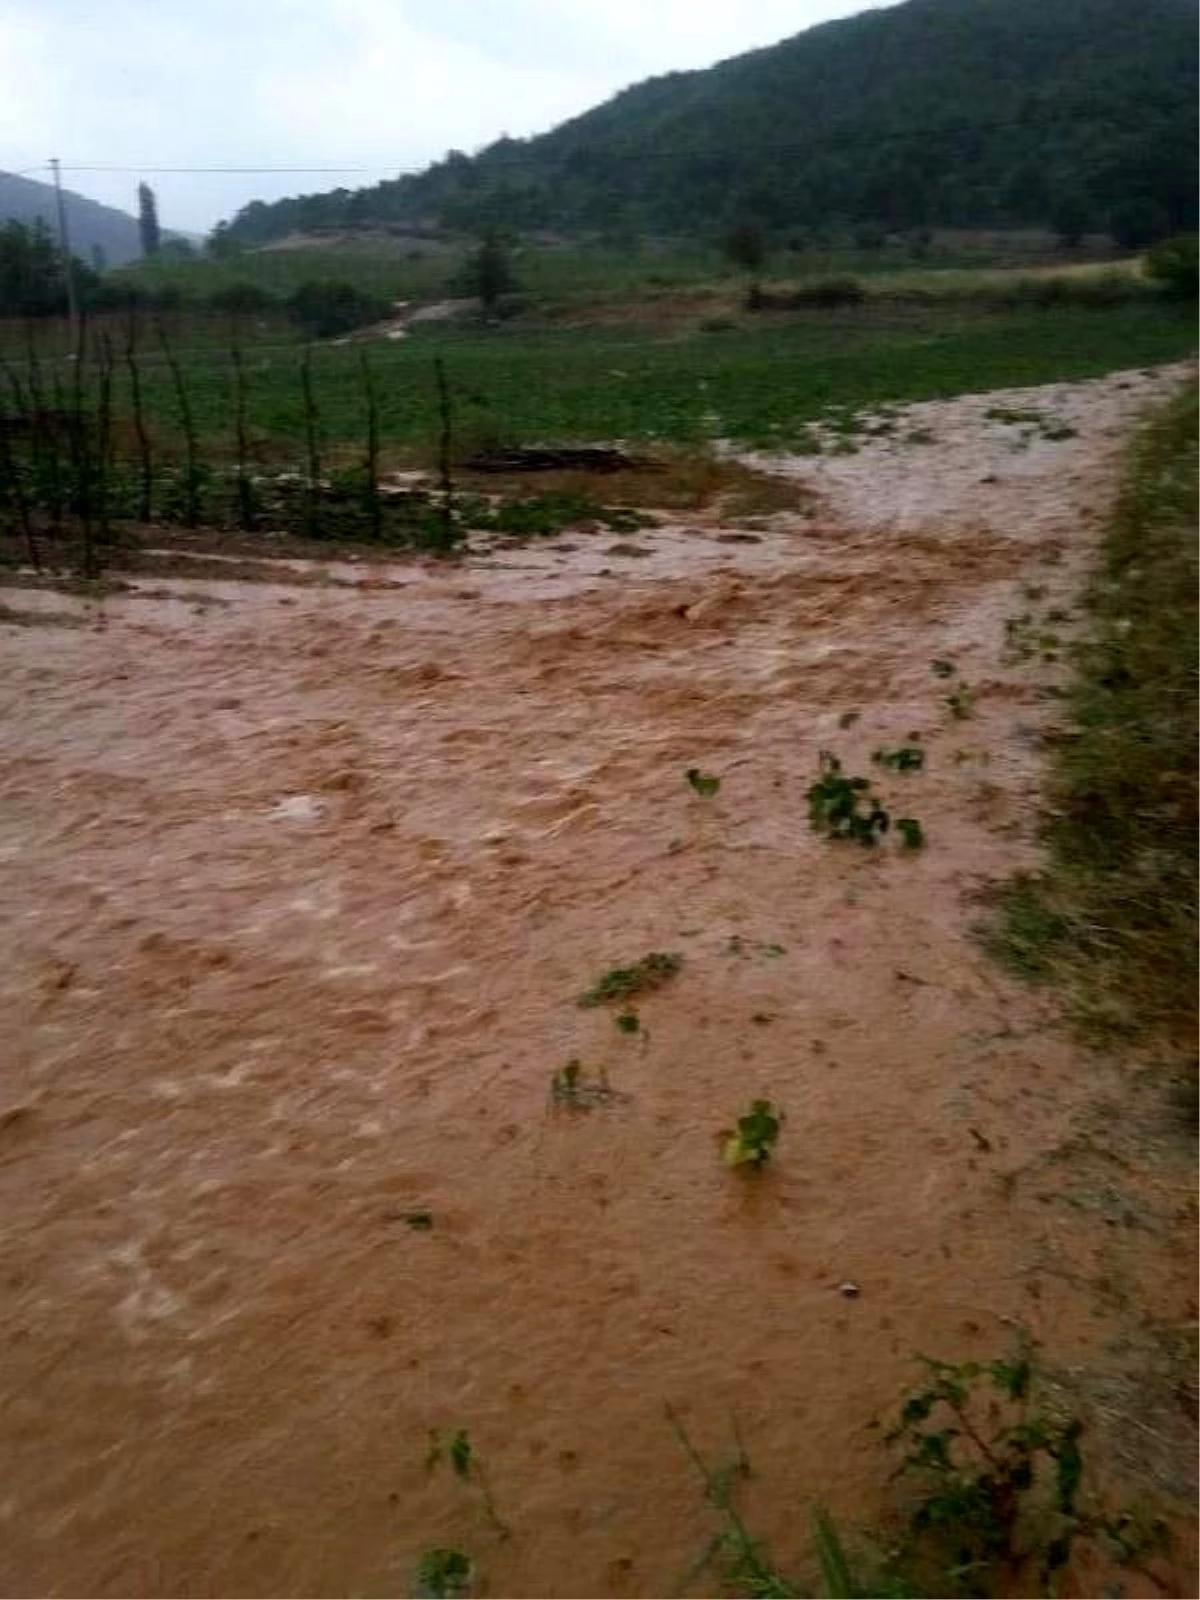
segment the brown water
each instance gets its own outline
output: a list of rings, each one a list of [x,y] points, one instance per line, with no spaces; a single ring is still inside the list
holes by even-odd
[[[653,1595],[669,1590],[712,1533],[699,1485],[663,1417],[670,1402],[706,1451],[721,1453],[735,1414],[754,1467],[746,1511],[782,1561],[802,1565],[808,1504],[820,1497],[847,1523],[872,1522],[888,1503],[888,1464],[871,1422],[913,1379],[912,1352],[994,1356],[1027,1328],[1060,1372],[1112,1371],[1096,1410],[1145,1482],[1175,1494],[1174,1455],[1135,1436],[1169,1429],[1111,1354],[1189,1293],[1170,1241],[1180,1202],[1173,1178],[1106,1167],[1094,1131],[1122,1078],[1066,1041],[1050,1003],[1006,981],[970,940],[973,890],[1034,859],[1035,803],[1055,665],[1004,660],[1004,619],[1014,613],[1072,602],[1131,420],[1165,374],[1055,392],[1078,437],[1021,448],[972,401],[914,409],[941,434],[937,448],[885,441],[854,457],[791,464],[824,496],[823,509],[730,544],[711,523],[518,551],[444,567],[328,567],[335,586],[172,580],[166,598],[9,594],[14,610],[69,615],[82,626],[0,626],[6,735],[0,774],[0,895],[7,912],[2,984],[0,1423],[5,1594],[383,1594],[407,1593],[419,1550],[452,1543],[472,1553],[493,1595]],[[808,831],[804,797],[824,747],[866,773],[871,751],[921,735],[928,769],[876,781],[929,835],[924,853],[834,847]],[[632,1038],[575,999],[602,971],[655,949],[681,953],[680,975],[638,1004],[643,1031]],[[749,1182],[722,1167],[718,1136],[760,1094],[788,1117],[772,1169]],[[499,1537],[470,1489],[424,1467],[429,1429],[467,1427],[511,1537]],[[617,1092],[588,1111],[551,1106],[550,1076],[573,1056]],[[979,695],[973,718],[954,721],[929,662],[948,656]],[[1059,1191],[1116,1184],[1142,1224],[1120,1227]],[[693,764],[723,778],[715,800],[697,798],[683,780]]]

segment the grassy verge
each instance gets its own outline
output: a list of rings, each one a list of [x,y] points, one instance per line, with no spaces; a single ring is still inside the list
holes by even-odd
[[[991,948],[1006,964],[1030,978],[1062,982],[1077,1020],[1093,1038],[1121,1039],[1177,1056],[1195,1050],[1197,897],[1197,391],[1194,384],[1145,428],[1136,445],[1089,599],[1092,621],[1070,697],[1071,731],[1060,745],[1052,779],[1045,834],[1050,858],[1044,873],[1017,876],[998,893],[998,915],[985,935]]]

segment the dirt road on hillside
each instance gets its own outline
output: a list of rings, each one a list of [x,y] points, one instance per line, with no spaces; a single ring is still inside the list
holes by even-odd
[[[98,603],[9,589],[0,622],[5,737],[0,763],[2,1093],[0,1097],[0,1440],[4,1594],[405,1594],[422,1548],[462,1547],[493,1595],[651,1595],[669,1592],[713,1532],[699,1485],[663,1418],[670,1402],[704,1450],[723,1449],[734,1413],[753,1466],[745,1514],[782,1564],[804,1568],[806,1507],[820,1497],[846,1526],[874,1523],[889,1503],[888,1460],[870,1422],[910,1385],[913,1354],[998,1356],[1026,1329],[1087,1414],[1095,1450],[1155,1497],[1187,1500],[1188,1430],[1158,1334],[1192,1292],[1173,1242],[1181,1205],[1171,1138],[1132,1110],[1120,1067],[1083,1056],[1058,1028],[1053,1002],[1008,982],[971,941],[975,891],[1035,858],[1036,795],[1062,664],[1016,650],[1005,619],[1066,639],[1084,572],[1134,418],[1178,377],[1165,373],[925,406],[854,454],[771,463],[812,485],[817,509],[750,529],[677,524],[616,541],[607,533],[437,565],[329,566],[315,585],[183,581]],[[827,748],[925,827],[923,852],[831,845],[809,832],[804,797]],[[635,1036],[576,999],[604,971],[657,949],[683,957],[678,976],[639,1003]],[[757,1182],[723,1168],[718,1135],[759,1094],[787,1113],[775,1163]],[[499,1535],[470,1488],[425,1467],[430,1429],[468,1429],[509,1537]],[[611,1091],[588,1110],[553,1105],[550,1078],[571,1058]],[[878,772],[870,754],[920,737],[923,772]],[[723,780],[707,800],[684,782],[693,765]],[[1035,409],[1062,429],[984,414]],[[960,681],[971,691],[959,720],[945,702]],[[1118,1136],[1158,1153],[1132,1163]]]

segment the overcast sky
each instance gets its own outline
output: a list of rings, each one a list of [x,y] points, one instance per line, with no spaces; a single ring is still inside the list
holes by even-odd
[[[253,199],[365,184],[426,163],[453,147],[473,151],[503,133],[520,136],[543,131],[646,76],[701,66],[869,7],[871,0],[400,0],[0,0],[0,168],[46,179],[46,158],[60,156],[67,187],[128,210],[136,209],[135,187],[142,176],[156,189],[163,225],[201,232]],[[339,172],[183,175],[151,170],[169,166],[337,167],[370,169]],[[130,167],[126,173],[71,170],[89,165]]]

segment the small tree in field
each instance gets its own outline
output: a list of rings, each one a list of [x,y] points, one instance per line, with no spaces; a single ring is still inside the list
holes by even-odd
[[[1071,250],[1077,247],[1085,237],[1090,219],[1089,209],[1082,196],[1068,192],[1060,197],[1054,206],[1051,218],[1051,224],[1063,249]]]
[[[1146,276],[1163,286],[1166,292],[1177,298],[1195,298],[1200,288],[1200,243],[1195,235],[1173,237],[1154,245],[1147,254],[1145,266]]]
[[[755,278],[760,272],[768,256],[768,242],[766,230],[762,223],[754,219],[742,219],[734,224],[727,232],[721,242],[723,252],[733,265],[742,269]]]
[[[161,232],[158,219],[155,192],[143,181],[138,187],[138,222],[142,254],[147,257],[153,257],[158,254],[161,241]]]
[[[308,338],[322,339],[343,336],[355,330],[385,320],[391,312],[391,303],[381,297],[364,291],[354,284],[338,280],[308,280],[298,286],[286,303],[288,314]]]
[[[483,236],[478,246],[468,257],[463,267],[460,283],[463,291],[478,298],[484,316],[491,318],[497,314],[503,296],[512,292],[517,287],[509,248],[501,233],[495,229],[489,229]]]
[[[1110,232],[1121,249],[1139,250],[1165,237],[1170,231],[1169,219],[1162,205],[1149,197],[1136,197],[1113,208],[1109,221]]]

